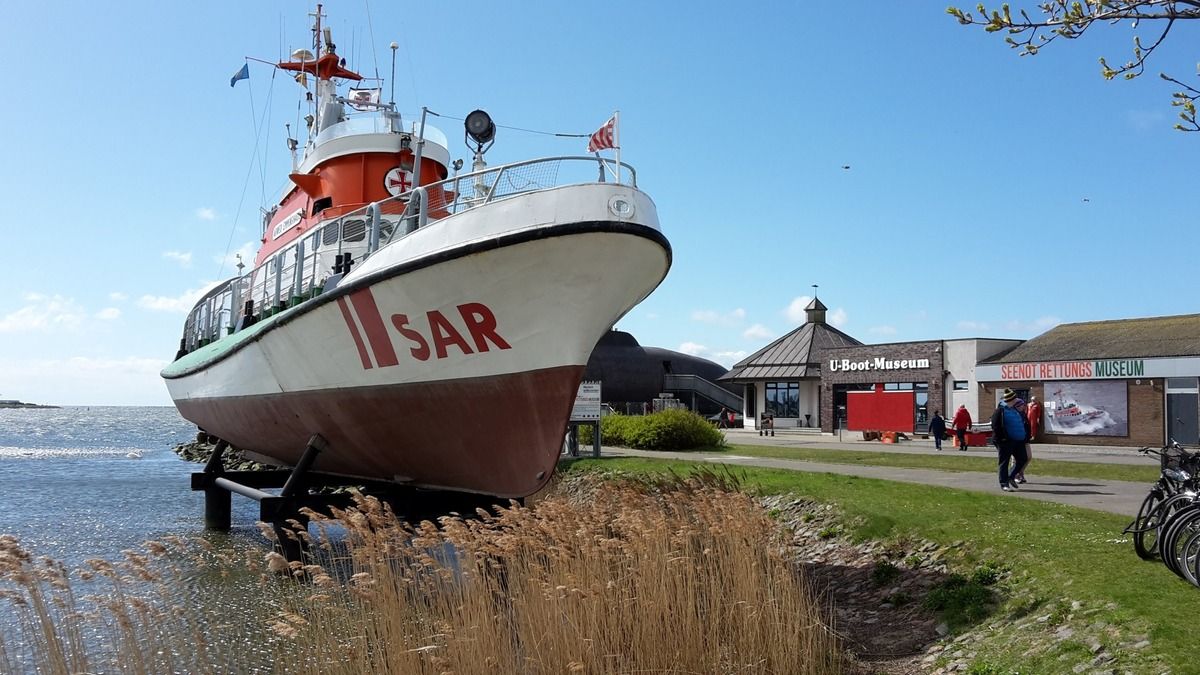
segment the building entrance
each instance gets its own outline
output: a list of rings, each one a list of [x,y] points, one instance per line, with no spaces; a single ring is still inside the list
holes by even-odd
[[[1167,388],[1166,392],[1167,402],[1167,431],[1168,441],[1173,440],[1182,444],[1195,445],[1200,443],[1200,388],[1197,378],[1167,378]]]

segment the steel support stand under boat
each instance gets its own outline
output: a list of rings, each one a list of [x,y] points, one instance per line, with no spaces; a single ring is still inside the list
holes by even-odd
[[[310,439],[302,456],[294,468],[239,471],[225,471],[221,460],[229,443],[219,440],[203,471],[191,473],[191,490],[205,492],[205,528],[222,531],[231,530],[232,514],[231,496],[234,492],[259,502],[259,520],[272,526],[282,553],[290,561],[303,561],[307,546],[304,538],[297,533],[308,528],[309,519],[301,511],[307,509],[328,514],[331,507],[346,508],[354,505],[354,496],[348,493],[311,493],[312,488],[357,487],[363,495],[373,496],[389,504],[398,517],[413,520],[434,519],[450,512],[473,513],[476,508],[490,509],[508,504],[510,500],[469,493],[419,489],[386,482],[373,481],[313,471],[311,466],[328,445],[322,436],[314,434]],[[263,490],[281,488],[278,496]]]

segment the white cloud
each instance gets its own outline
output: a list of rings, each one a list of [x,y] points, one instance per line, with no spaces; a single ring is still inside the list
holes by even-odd
[[[1017,333],[1030,334],[1039,334],[1061,323],[1061,318],[1050,316],[1044,316],[1029,322],[1018,320],[1013,320],[1006,323],[1005,328],[1010,331]]]
[[[767,340],[775,337],[774,331],[761,324],[754,324],[743,332],[743,337],[747,339]]]
[[[239,248],[224,255],[217,255],[213,256],[213,261],[225,267],[229,270],[234,271],[240,254],[242,262],[246,265],[247,270],[253,267],[258,242],[251,241],[243,243]]]
[[[115,320],[121,316],[121,309],[114,307],[109,307],[99,311],[94,317],[101,320]]]
[[[216,219],[217,215],[214,209],[207,207],[201,207],[196,210],[195,214],[198,219],[208,221],[212,221]]]
[[[728,368],[746,357],[749,352],[742,350],[727,350],[723,351],[713,350],[703,345],[692,342],[683,342],[677,350],[683,353],[714,361]]]
[[[168,363],[165,359],[136,357],[98,358],[76,356],[58,359],[0,358],[0,389],[9,397],[31,402],[62,405],[167,405],[171,402],[158,372]]]
[[[985,331],[989,329],[989,325],[987,323],[968,320],[964,320],[957,322],[956,326],[959,330],[966,331]]]
[[[142,308],[154,311],[160,311],[178,313],[187,313],[203,295],[216,286],[219,282],[206,282],[201,288],[185,290],[181,295],[175,297],[144,295],[137,301],[137,305]]]
[[[109,299],[113,301],[123,301],[128,299],[127,293],[119,292],[113,292],[109,294]]]
[[[86,311],[72,299],[58,295],[48,296],[37,293],[26,294],[24,299],[27,304],[19,309],[0,318],[0,333],[10,333],[58,330],[56,329],[75,330],[82,324],[86,316]]]
[[[692,320],[695,321],[725,326],[734,326],[743,322],[745,318],[746,313],[743,308],[737,308],[727,313],[723,314],[713,310],[694,310],[691,315]]]
[[[191,265],[192,252],[182,252],[171,250],[163,253],[161,257],[178,262],[182,267],[187,268]]]
[[[1131,110],[1126,113],[1126,120],[1132,128],[1138,131],[1144,131],[1167,126],[1167,117],[1162,111]]]
[[[839,307],[830,312],[827,319],[828,323],[838,328],[845,326],[848,321],[848,316],[844,309]]]
[[[784,316],[792,323],[797,324],[803,323],[806,319],[805,307],[812,301],[812,297],[807,295],[794,298],[788,306],[783,311]]]
[[[883,335],[894,335],[898,332],[895,327],[888,325],[882,325],[878,326],[869,327],[868,332]]]

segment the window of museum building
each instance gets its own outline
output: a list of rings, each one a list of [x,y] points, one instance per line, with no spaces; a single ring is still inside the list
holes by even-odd
[[[771,414],[776,418],[799,418],[799,382],[765,382],[765,411]]]

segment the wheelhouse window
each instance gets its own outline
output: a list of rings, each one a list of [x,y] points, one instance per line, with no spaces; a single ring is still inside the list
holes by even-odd
[[[799,418],[799,382],[766,382],[765,387],[765,411],[770,413],[777,418]]]
[[[339,231],[340,223],[336,221],[325,226],[322,231],[323,245],[330,246],[336,244],[339,238]]]
[[[345,241],[352,242],[362,241],[365,237],[366,227],[365,221],[360,219],[353,219],[345,222],[343,226],[343,238]]]

